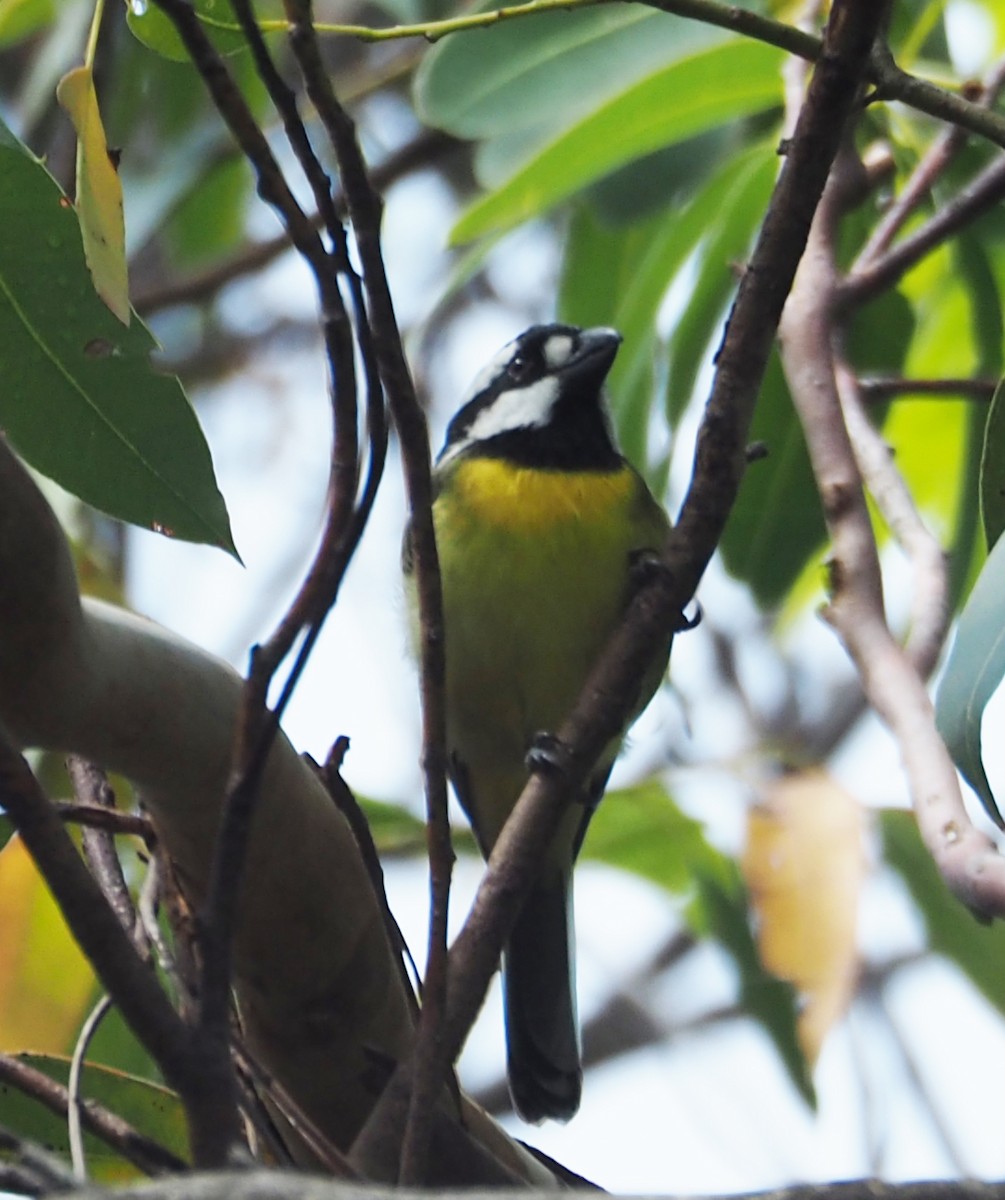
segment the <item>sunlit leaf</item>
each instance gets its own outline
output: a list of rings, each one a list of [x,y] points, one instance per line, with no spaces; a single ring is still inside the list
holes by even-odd
[[[809,1063],[815,1063],[826,1034],[845,1012],[853,991],[857,967],[856,934],[858,903],[864,875],[863,828],[862,810],[857,801],[820,770],[782,777],[768,788],[749,818],[747,843],[742,867],[757,918],[757,938],[762,962],[773,974],[792,983],[802,999],[798,1027],[801,1047]]]
[[[35,33],[50,23],[55,15],[56,7],[56,0],[0,0],[0,47],[13,44]]]
[[[215,481],[208,449],[193,412],[177,381],[152,370],[149,356],[155,345],[151,335],[137,320],[126,330],[97,297],[87,272],[75,214],[44,167],[0,123],[0,221],[19,236],[0,239],[0,349],[3,386],[0,390],[0,423],[16,449],[33,466],[82,499],[119,518],[172,535],[233,550],[227,514]]]
[[[498,190],[479,201],[462,216],[451,235],[459,243],[544,213],[563,199],[633,159],[722,124],[770,108],[781,102],[780,53],[756,41],[730,41],[676,62],[641,81],[563,133]]]
[[[1000,538],[992,550],[961,614],[952,647],[936,696],[936,717],[938,728],[958,768],[979,797],[986,811],[999,826],[1005,827],[983,765],[981,742],[982,719],[985,707],[1005,674],[1005,541]]]
[[[14,836],[0,851],[0,1049],[10,1052],[28,1049],[60,1053],[71,1047],[95,994],[95,975],[68,930],[56,904],[20,838]]]
[[[57,88],[57,98],[70,117],[77,134],[76,207],[80,224],[86,261],[97,292],[123,324],[129,325],[130,317],[122,191],[117,169],[111,158],[95,92],[92,70],[82,65],[72,70],[63,77]]]

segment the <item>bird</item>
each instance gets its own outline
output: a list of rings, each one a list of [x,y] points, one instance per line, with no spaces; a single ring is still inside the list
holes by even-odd
[[[623,338],[612,328],[535,324],[501,349],[478,374],[450,423],[433,471],[433,520],[441,575],[446,664],[445,696],[448,775],[483,855],[487,858],[529,777],[535,751],[570,713],[596,660],[630,603],[639,564],[654,561],[671,528],[666,512],[616,446],[604,386]],[[621,736],[605,747],[582,792],[567,809],[504,948],[502,964],[508,1081],[515,1110],[528,1123],[569,1120],[579,1108],[582,1088],[581,1044],[576,1005],[572,868],[622,742]],[[649,702],[668,666],[671,632],[639,682],[638,697],[629,725]],[[406,577],[414,571],[406,532],[404,562]]]

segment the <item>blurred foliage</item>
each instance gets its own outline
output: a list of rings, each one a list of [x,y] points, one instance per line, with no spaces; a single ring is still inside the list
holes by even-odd
[[[562,245],[555,307],[561,320],[616,326],[626,337],[610,380],[615,418],[624,451],[668,501],[679,499],[671,437],[692,427],[733,296],[777,173],[783,91],[779,50],[632,3],[545,14],[446,37],[417,51],[327,38],[333,79],[352,78],[363,144],[376,160],[425,124],[460,139],[450,164],[430,161],[461,213],[452,233],[458,243],[481,239],[427,298],[437,334],[490,283],[492,268],[532,221]],[[0,227],[18,232],[0,244],[0,423],[27,459],[85,500],[119,517],[231,549],[229,526],[205,443],[181,388],[150,365],[155,340],[135,318],[128,334],[92,291],[73,207],[70,127],[54,104],[57,79],[81,60],[90,6],[83,0],[0,3]],[[847,1004],[857,960],[846,923],[807,952],[807,889],[835,873],[842,886],[819,902],[855,914],[863,879],[847,867],[852,843],[802,820],[834,785],[815,768],[797,774],[799,804],[774,805],[770,832],[753,821],[743,868],[669,792],[665,772],[654,769],[639,785],[610,793],[593,822],[582,857],[633,873],[675,899],[683,929],[718,944],[734,965],[738,1006],[766,1029],[800,1094],[812,1099],[811,1059]],[[195,379],[222,338],[247,336],[221,318],[220,287],[198,287],[198,273],[245,253],[275,229],[170,26],[152,3],[108,7],[95,66],[98,99],[123,186],[131,283],[155,312],[158,289],[191,286],[157,332]],[[749,468],[722,544],[719,563],[757,608],[763,674],[786,676],[784,713],[757,711],[756,688],[744,688],[744,663],[708,668],[747,705],[750,730],[741,766],[724,751],[722,764],[761,802],[776,794],[756,783],[790,762],[841,748],[827,739],[832,697],[786,636],[819,598],[827,535],[802,433],[777,354],[764,380],[751,437],[767,455]],[[954,605],[966,604],[938,700],[940,727],[990,812],[997,812],[980,751],[982,711],[1005,671],[1001,541],[974,586],[984,553],[980,515],[989,547],[1005,525],[1002,392],[988,409],[968,396],[929,399],[906,383],[874,409],[907,487],[949,553]],[[894,379],[997,378],[1002,368],[1005,220],[999,207],[938,248],[854,315],[845,334],[850,362],[864,376]],[[97,987],[18,840],[0,817],[0,1030],[4,1049],[67,1055]],[[1004,1013],[1001,929],[980,927],[947,893],[906,814],[882,813],[880,859],[902,875],[936,949]],[[872,104],[858,127],[859,149],[887,153],[891,169],[841,228],[841,263],[851,264],[939,130],[905,105]],[[950,85],[963,75],[950,55],[945,23],[959,5],[894,3],[889,42],[900,66]],[[111,1106],[177,1148],[177,1112],[154,1086],[95,1069],[87,1074]],[[214,0],[197,0],[239,85],[271,135],[275,121],[238,32]],[[403,805],[362,801],[379,849],[387,855],[424,854],[423,824]],[[998,152],[971,138],[908,222],[908,233],[964,189]],[[392,0],[367,8],[317,4],[319,19],[417,21],[452,16],[446,4]],[[152,1079],[150,1066],[115,1016],[105,1023],[90,1053],[95,1062]],[[1005,9],[995,0],[967,0],[972,19],[981,21],[984,68],[1005,49]],[[60,1147],[62,1134],[5,1093],[4,1121]],[[820,972],[831,972],[828,1017],[808,1036],[799,1016]],[[776,870],[780,852],[807,872],[811,883]],[[408,111],[404,135],[385,120],[391,105]],[[740,632],[731,653],[740,658],[756,637]],[[119,575],[99,573],[99,586],[116,596]],[[256,6],[263,20],[282,14],[272,1]],[[269,45],[285,64],[282,35],[271,32]],[[789,5],[752,5],[787,18]],[[893,544],[876,517],[884,556]]]

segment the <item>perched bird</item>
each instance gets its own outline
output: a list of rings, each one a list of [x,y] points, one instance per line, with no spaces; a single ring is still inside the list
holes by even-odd
[[[529,777],[527,758],[542,733],[554,733],[572,708],[591,669],[631,598],[635,563],[661,548],[671,525],[664,511],[615,445],[602,390],[622,338],[612,329],[549,324],[533,326],[501,350],[479,374],[449,426],[435,469],[434,521],[442,578],[446,648],[447,751],[451,780],[486,858]],[[510,1089],[516,1108],[527,1121],[568,1120],[579,1107],[582,1075],[576,1006],[571,895],[572,866],[618,751],[621,738],[606,747],[580,799],[569,806],[504,951],[503,970]],[[670,649],[669,636],[640,682],[634,718],[647,704],[665,671]],[[406,538],[405,569],[411,571]]]

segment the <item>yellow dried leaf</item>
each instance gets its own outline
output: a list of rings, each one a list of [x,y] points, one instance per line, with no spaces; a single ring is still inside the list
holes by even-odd
[[[856,933],[858,902],[864,874],[863,817],[860,804],[822,771],[814,770],[782,777],[767,791],[761,804],[750,813],[747,844],[742,866],[758,921],[758,943],[763,965],[775,975],[794,984],[802,1000],[799,1023],[800,1044],[809,1064],[814,1064],[828,1030],[843,1014],[852,995],[857,968]]]
[[[0,1050],[11,1052],[27,1050],[51,1053],[66,1053],[72,1045],[95,992],[95,976],[70,934],[55,903],[21,840],[15,835],[0,852]]]
[[[57,86],[57,98],[70,117],[78,136],[76,175],[76,208],[81,227],[86,260],[97,292],[116,316],[127,326],[130,320],[122,190],[118,172],[110,154],[98,106],[91,69],[83,65],[68,72]]]

